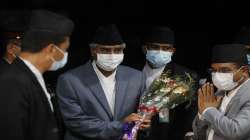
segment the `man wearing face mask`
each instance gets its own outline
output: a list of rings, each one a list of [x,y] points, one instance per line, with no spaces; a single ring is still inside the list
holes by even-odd
[[[0,99],[0,111],[1,109],[0,118],[0,124],[1,130],[0,137],[7,140],[58,140],[63,138],[62,125],[59,121],[59,111],[46,87],[42,74],[47,71],[56,70],[64,66],[67,61],[67,50],[69,47],[70,36],[74,26],[73,22],[69,19],[65,17],[49,11],[43,10],[32,11],[29,28],[26,32],[22,44],[22,51],[17,59],[15,59],[10,67],[0,74],[0,92],[1,90]]]
[[[213,83],[207,83],[202,86],[198,91],[198,103],[199,113],[195,119],[193,123],[193,130],[195,134],[195,139],[202,140],[246,140],[250,139],[250,97],[249,93],[250,89],[250,84],[247,64],[246,57],[246,50],[243,45],[237,44],[227,44],[223,45],[218,45],[214,47],[212,51],[211,74]],[[215,92],[214,85],[218,90],[219,92]],[[223,93],[222,95],[216,93]]]
[[[28,12],[20,11],[10,11],[6,10],[8,11],[1,11],[0,14],[0,19],[4,19],[5,20],[1,20],[0,25],[1,34],[0,32],[1,43],[0,52],[1,53],[0,64],[0,69],[3,69],[4,67],[8,67],[16,58],[20,53],[21,49],[21,42],[23,35],[23,33],[27,27],[28,17]]]
[[[145,82],[147,90],[151,85],[155,79],[159,78],[164,71],[170,71],[174,75],[184,75],[186,72],[191,74],[194,79],[197,80],[197,74],[194,72],[182,66],[176,64],[172,62],[172,57],[176,49],[174,47],[174,32],[167,27],[155,27],[146,37],[143,49],[146,55],[146,63],[143,71]],[[160,111],[159,115],[153,118],[153,122],[150,139],[154,140],[155,139],[159,140],[164,139],[176,139],[180,140],[184,138],[185,132],[191,129],[192,120],[196,111],[193,107],[187,109],[184,107],[188,104],[185,103],[172,110],[164,109]],[[183,117],[184,114],[187,117]]]
[[[85,64],[60,76],[58,81],[57,92],[59,99],[59,103],[67,129],[65,140],[118,140],[122,138],[125,124],[134,122],[142,119],[142,117],[137,114],[135,114],[137,110],[139,100],[144,91],[144,85],[142,82],[142,76],[140,71],[125,66],[119,65],[123,60],[124,55],[123,52],[125,44],[116,26],[114,25],[107,25],[98,28],[91,44],[90,47],[92,59]],[[149,127],[150,121],[146,119],[141,126],[141,129]]]

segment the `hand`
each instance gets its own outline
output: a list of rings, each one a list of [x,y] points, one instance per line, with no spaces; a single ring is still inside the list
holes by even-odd
[[[124,119],[123,122],[126,123],[130,123],[138,121],[142,121],[141,126],[140,124],[140,129],[144,129],[150,127],[152,115],[149,115],[144,118],[138,114],[133,113],[131,114]]]
[[[221,100],[221,96],[215,96],[214,93],[214,88],[213,84],[207,83],[203,85],[198,91],[198,103],[199,113],[202,114],[202,113],[205,109],[209,107],[213,107],[217,108],[219,105]]]
[[[150,127],[151,125],[151,120],[152,116],[151,115],[146,117],[142,120],[142,124],[140,126],[140,130],[142,130]]]
[[[130,123],[142,120],[142,116],[139,115],[135,113],[133,113],[131,114],[124,119],[123,122],[126,123]]]

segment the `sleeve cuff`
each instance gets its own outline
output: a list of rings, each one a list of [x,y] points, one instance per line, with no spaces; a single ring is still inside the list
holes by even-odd
[[[198,117],[200,120],[204,120],[204,115],[208,110],[213,109],[217,109],[214,107],[209,107],[205,109],[202,113],[201,115],[198,111]]]
[[[206,108],[202,113],[202,117],[208,110],[213,109],[217,109],[214,107],[210,107]]]

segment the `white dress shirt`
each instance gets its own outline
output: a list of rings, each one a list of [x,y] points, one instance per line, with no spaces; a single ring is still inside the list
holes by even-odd
[[[104,92],[110,108],[113,115],[114,115],[115,103],[116,89],[115,91],[116,80],[115,75],[116,77],[116,71],[114,71],[111,75],[107,77],[103,75],[101,71],[97,68],[95,61],[93,61],[92,64],[93,68],[95,72],[96,73],[101,85]]]
[[[159,78],[164,70],[165,68],[165,66],[159,68],[155,68],[153,69],[147,64],[144,66],[143,73],[146,77],[146,89],[148,89],[155,79]]]
[[[242,86],[243,85],[249,80],[249,79],[245,81],[245,82],[235,89],[229,92],[228,95],[225,95],[222,100],[219,110],[220,112],[225,113],[226,110],[228,105],[232,99],[238,91]],[[214,132],[214,130],[212,129],[210,129],[208,135],[208,140],[213,140]],[[208,108],[204,110],[202,114],[203,114],[208,110],[210,109]]]
[[[20,57],[20,58],[32,72],[34,74],[42,88],[48,100],[50,107],[53,113],[53,111],[54,111],[52,102],[51,101],[51,97],[47,90],[44,80],[44,79],[41,73],[33,64],[26,60]]]

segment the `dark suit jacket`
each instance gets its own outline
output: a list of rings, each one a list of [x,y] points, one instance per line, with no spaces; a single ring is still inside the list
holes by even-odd
[[[6,67],[10,66],[10,64],[9,64],[2,58],[0,58],[0,72],[4,70]]]
[[[97,76],[90,62],[66,73],[61,76],[58,81],[57,92],[59,98],[59,102],[62,112],[65,123],[67,127],[67,131],[65,136],[65,140],[118,140],[122,135],[122,120],[129,115],[137,111],[138,103],[142,94],[144,89],[141,72],[137,70],[124,66],[118,66],[116,74],[116,86],[115,109],[114,114],[112,114],[110,109],[104,92]]]
[[[169,115],[170,118],[169,123],[160,123],[159,121],[159,117],[155,116],[152,120],[151,132],[149,138],[147,139],[154,140],[183,140],[184,138],[185,133],[189,131],[192,131],[192,122],[197,112],[196,95],[195,95],[192,103],[190,107],[186,108],[187,104],[189,103],[184,103],[180,105],[175,108],[170,110]],[[186,72],[191,74],[191,75],[197,83],[196,85],[198,88],[198,80],[199,80],[198,76],[194,71],[190,70],[187,68],[174,63],[169,63],[165,68],[165,70],[171,70],[172,74],[175,75],[184,75],[185,73]]]
[[[30,70],[24,63],[23,61],[17,58],[12,65],[8,68],[3,71],[0,75],[0,112],[0,123],[1,129],[0,138],[6,140],[58,140],[60,135],[59,134],[60,131],[58,130],[56,118],[54,114],[50,108],[49,103],[43,90],[35,76]]]

